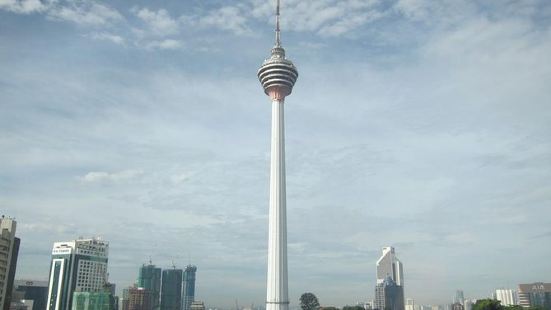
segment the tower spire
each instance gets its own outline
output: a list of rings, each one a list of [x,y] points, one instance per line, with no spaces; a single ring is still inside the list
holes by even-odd
[[[280,0],[276,0],[276,27],[275,31],[276,37],[276,41],[275,43],[276,47],[280,47],[281,46],[280,37]]]

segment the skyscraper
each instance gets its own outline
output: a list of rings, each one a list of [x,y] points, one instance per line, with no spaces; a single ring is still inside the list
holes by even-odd
[[[376,285],[375,294],[375,309],[382,310],[404,310],[404,296],[403,287],[396,284],[396,282],[389,276],[387,276],[384,281]]]
[[[53,247],[49,281],[47,308],[49,310],[69,310],[72,306],[72,297],[74,292],[98,292],[103,291],[107,280],[108,248],[108,243],[98,238],[91,239],[82,239],[66,242],[56,242]]]
[[[163,270],[162,275],[161,300],[161,310],[181,310],[182,304],[182,292],[183,270],[174,268],[175,269],[171,269]]]
[[[271,56],[266,59],[258,71],[258,77],[266,94],[271,98],[272,113],[271,128],[271,157],[270,180],[269,227],[268,256],[267,289],[266,310],[285,310],[289,309],[288,286],[287,250],[286,192],[284,128],[284,105],[285,97],[291,94],[294,85],[298,76],[298,71],[292,62],[286,58],[285,51],[281,45],[280,32],[280,1],[276,0],[276,16],[275,45],[271,51]]]
[[[10,306],[11,296],[14,280],[17,262],[20,240],[19,238],[15,237],[16,229],[16,221],[10,218],[6,218],[3,214],[0,220],[0,310],[8,310]]]
[[[195,283],[197,267],[192,265],[188,265],[185,269],[183,278],[183,294],[182,303],[183,301],[182,310],[191,310],[191,305],[194,300],[195,296]]]
[[[376,265],[377,283],[383,283],[389,275],[397,285],[404,286],[403,271],[403,266],[401,262],[396,258],[395,253],[395,249],[390,246],[386,247],[383,247],[382,252],[383,252]]]
[[[161,269],[150,263],[147,265],[143,264],[140,268],[138,278],[136,282],[137,287],[143,288],[150,291],[151,295],[150,302],[153,310],[158,310],[160,306],[161,277]]]
[[[458,303],[462,305],[464,305],[464,294],[463,290],[456,290],[456,294],[454,298],[454,303]]]

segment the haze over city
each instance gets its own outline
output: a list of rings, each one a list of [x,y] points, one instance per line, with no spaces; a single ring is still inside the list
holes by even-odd
[[[288,54],[300,70],[300,77],[286,105],[287,202],[289,285],[290,301],[295,307],[302,292],[315,292],[322,305],[340,306],[373,299],[376,262],[383,246],[394,246],[404,268],[405,296],[427,304],[447,303],[459,287],[470,297],[487,297],[496,288],[551,279],[551,139],[551,2],[543,0],[518,1],[340,0],[284,0],[282,7],[282,40]],[[273,1],[195,1],[0,0],[0,213],[16,218],[21,241],[16,278],[48,280],[53,242],[98,235],[109,242],[109,279],[120,289],[134,283],[139,266],[150,261],[161,267],[197,265],[196,296],[213,306],[231,308],[237,298],[242,304],[265,303],[270,145],[270,105],[255,75],[274,42]]]

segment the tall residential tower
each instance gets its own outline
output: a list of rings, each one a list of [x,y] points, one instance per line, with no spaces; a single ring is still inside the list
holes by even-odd
[[[285,97],[291,94],[294,85],[298,76],[298,71],[292,62],[285,57],[285,51],[281,45],[280,34],[280,0],[276,1],[276,15],[275,44],[271,51],[271,56],[266,59],[258,71],[258,77],[266,94],[270,97],[272,109],[271,132],[271,157],[270,180],[269,227],[268,256],[267,289],[266,310],[285,310],[289,309],[288,286],[287,252],[286,197],[284,119],[284,105]]]
[[[15,237],[16,229],[16,221],[10,218],[3,216],[0,219],[0,310],[9,310],[15,274],[19,248],[20,240],[19,238]]]

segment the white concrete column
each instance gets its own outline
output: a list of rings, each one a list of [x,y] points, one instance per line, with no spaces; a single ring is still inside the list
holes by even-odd
[[[285,152],[284,125],[284,98],[274,98],[272,101],[272,121],[271,144],[270,198],[269,211],[269,238],[268,261],[267,290],[267,299],[266,310],[288,310],[289,305],[288,292],[287,246],[286,205]]]

